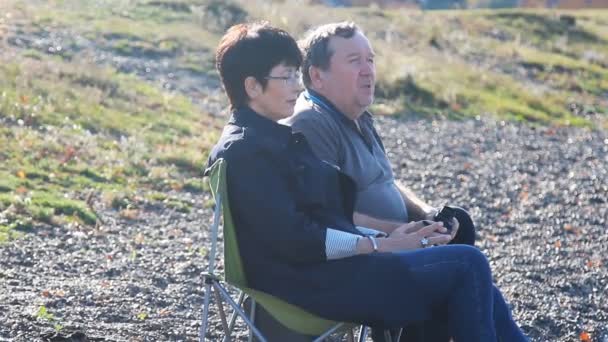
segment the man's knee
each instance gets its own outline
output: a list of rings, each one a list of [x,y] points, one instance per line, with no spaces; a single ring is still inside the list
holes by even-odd
[[[464,264],[470,267],[471,270],[477,275],[486,273],[489,274],[491,273],[489,262],[487,258],[483,252],[476,247],[467,245],[462,245],[464,246],[459,246],[459,252],[462,258],[466,261]]]

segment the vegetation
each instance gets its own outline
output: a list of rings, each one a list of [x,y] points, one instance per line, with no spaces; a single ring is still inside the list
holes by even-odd
[[[548,124],[593,126],[586,118],[572,115],[568,105],[582,102],[590,111],[604,113],[608,112],[608,77],[608,10],[579,11],[523,10],[426,11],[343,8],[321,11],[314,6],[294,6],[288,2],[251,1],[244,5],[253,17],[265,17],[274,22],[280,23],[292,32],[300,33],[315,25],[338,20],[351,20],[361,24],[378,54],[377,65],[379,82],[375,112],[379,113],[429,116],[470,117],[490,115],[501,118]]]
[[[139,202],[162,201],[176,210],[187,212],[190,204],[165,195],[161,200],[144,194],[181,190],[195,192],[203,191],[202,170],[208,149],[216,139],[221,122],[204,112],[183,95],[166,91],[135,76],[122,73],[109,66],[100,66],[73,58],[71,52],[61,55],[30,49],[12,49],[20,58],[7,58],[0,53],[0,122],[0,242],[12,238],[41,224],[73,224],[93,227],[99,222],[93,203],[96,197],[118,210],[130,210]],[[82,33],[97,37],[116,54],[142,54],[152,56],[168,56],[181,49],[202,49],[183,37],[147,39],[156,34],[145,30],[122,36],[118,32],[121,27],[107,23],[115,18],[109,11],[117,2],[100,8],[97,18],[78,18],[87,8],[75,1],[31,6],[23,2],[13,2],[17,24],[34,23],[29,29],[36,30],[44,25],[63,26],[76,29],[88,19],[94,24]],[[133,23],[141,23],[141,27],[153,30],[153,22],[128,19]],[[113,31],[100,29],[105,22]],[[192,63],[184,56],[184,62]]]
[[[130,58],[171,63],[176,70],[217,87],[218,81],[213,68],[213,51],[221,34],[233,23],[265,18],[299,36],[314,25],[341,20],[352,20],[362,25],[377,51],[378,87],[374,112],[388,115],[463,118],[489,115],[503,120],[518,120],[535,124],[570,125],[606,128],[608,105],[608,11],[557,12],[549,10],[413,11],[370,8],[340,8],[328,10],[299,2],[258,0],[229,2],[214,0],[110,0],[88,1],[66,0],[42,1],[11,0],[0,3],[0,222],[0,242],[45,225],[72,224],[94,227],[99,221],[95,208],[97,199],[130,217],[136,217],[134,210],[144,202],[162,202],[178,211],[189,212],[189,204],[171,196],[173,191],[206,192],[201,173],[208,150],[218,136],[223,120],[200,108],[196,94],[168,90],[133,73],[82,55],[80,37],[111,58]],[[36,45],[33,40],[64,30],[60,46]],[[574,106],[600,115],[601,120],[592,121],[586,116],[569,110]]]

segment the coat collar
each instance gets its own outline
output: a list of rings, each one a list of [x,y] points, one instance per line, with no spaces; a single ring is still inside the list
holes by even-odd
[[[232,113],[229,123],[239,126],[252,129],[263,137],[279,139],[283,141],[287,140],[292,136],[292,131],[290,127],[278,123],[259,114],[249,107],[245,106],[238,109]]]

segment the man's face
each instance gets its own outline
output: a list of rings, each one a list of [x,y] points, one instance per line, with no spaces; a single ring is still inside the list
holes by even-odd
[[[368,40],[362,33],[358,32],[350,38],[344,38],[337,36],[332,37],[329,42],[329,48],[333,52],[328,70],[321,72],[322,82],[320,93],[325,96],[345,114],[352,119],[358,118],[373,102],[375,85],[375,74],[374,53]]]

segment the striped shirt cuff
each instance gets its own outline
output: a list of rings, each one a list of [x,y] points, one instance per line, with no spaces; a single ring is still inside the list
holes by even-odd
[[[384,232],[377,230],[361,226],[356,226],[356,229],[363,234],[367,236],[368,235],[376,237],[386,237],[389,235]]]
[[[326,234],[326,255],[328,260],[345,258],[356,255],[357,253],[356,249],[357,243],[361,236],[338,230],[328,228]]]

